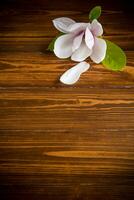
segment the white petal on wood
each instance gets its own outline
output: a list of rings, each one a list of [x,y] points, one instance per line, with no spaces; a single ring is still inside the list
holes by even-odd
[[[78,64],[73,67],[65,72],[60,78],[60,81],[65,84],[70,85],[74,84],[75,83],[79,80],[81,74],[89,69],[90,65],[86,62],[82,62]]]

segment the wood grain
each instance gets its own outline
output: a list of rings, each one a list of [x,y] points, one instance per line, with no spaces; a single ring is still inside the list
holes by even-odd
[[[6,0],[1,2],[0,23],[0,200],[22,200],[26,199],[33,200],[64,200],[134,200],[134,85],[134,25],[131,4],[120,1],[116,2],[94,1],[82,1],[70,0],[66,1],[62,0],[57,1],[39,0],[33,0],[29,1],[23,0],[18,1],[14,0]],[[52,24],[52,19],[63,16],[70,17],[78,21],[87,21],[88,12],[93,6],[100,4],[103,8],[103,13],[100,20],[104,27],[104,34],[106,38],[118,44],[124,49],[127,56],[127,65],[122,72],[112,72],[107,70],[100,64],[96,65],[90,60],[91,66],[91,70],[83,74],[79,82],[72,86],[68,86],[64,85],[59,82],[59,77],[65,70],[74,65],[74,62],[67,60],[61,60],[57,58],[50,52],[46,51],[47,46],[51,40],[57,33]]]

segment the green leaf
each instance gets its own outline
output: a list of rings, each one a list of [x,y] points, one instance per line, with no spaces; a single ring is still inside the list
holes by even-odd
[[[47,50],[52,51],[54,50],[54,44],[57,38],[56,36],[55,38],[53,38],[48,47]]]
[[[92,22],[94,19],[98,19],[100,17],[101,13],[101,6],[97,6],[95,7],[90,11],[89,16],[89,18]]]
[[[103,61],[102,62],[105,67],[114,71],[121,71],[123,68],[124,67],[126,66],[126,56],[122,49],[120,47],[113,43],[107,40],[106,39],[107,46],[106,55]]]
[[[49,51],[53,51],[54,49],[54,44],[57,38],[64,34],[65,33],[60,33],[59,35],[52,39],[52,40],[49,45],[47,49]]]

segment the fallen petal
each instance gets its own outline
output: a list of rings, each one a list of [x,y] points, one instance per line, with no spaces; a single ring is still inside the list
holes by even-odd
[[[105,58],[107,45],[106,44],[105,40],[100,38],[95,38],[95,43],[93,49],[92,48],[93,51],[90,57],[91,57],[91,59],[96,63],[98,63],[103,62],[101,61]]]
[[[74,35],[70,34],[65,34],[67,35],[63,35],[57,38],[56,42],[55,40],[54,48],[54,52],[57,57],[62,58],[67,58],[71,56],[72,54],[72,45],[73,43]]]
[[[65,84],[70,85],[71,85],[77,82],[80,77],[81,74],[89,69],[90,65],[86,62],[82,62],[78,64],[68,70],[60,77],[60,81]]]
[[[71,25],[77,23],[75,21],[69,18],[65,17],[60,17],[62,18],[57,18],[53,20],[53,25],[54,23],[55,28],[64,33],[68,33],[68,27]]]

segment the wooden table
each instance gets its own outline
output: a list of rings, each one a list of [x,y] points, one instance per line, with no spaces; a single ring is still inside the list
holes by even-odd
[[[134,87],[134,34],[133,29],[134,25],[131,6],[120,1],[116,2],[95,1],[81,1],[71,0],[63,1],[34,0],[28,1],[6,0],[1,2],[0,23],[0,199],[5,200],[71,200],[134,200]],[[100,2],[101,2],[103,12],[100,20],[103,25],[105,30],[104,34],[106,38],[118,44],[125,50],[127,57],[127,67],[121,72],[112,72],[104,69],[101,64],[97,65],[91,62],[91,70],[82,75],[80,80],[77,84],[70,86],[63,85],[59,81],[60,75],[70,67],[74,65],[74,62],[69,60],[60,60],[52,53],[45,50],[53,37],[57,34],[57,30],[52,26],[52,19],[63,16],[70,17],[78,21],[88,21],[88,11]]]

